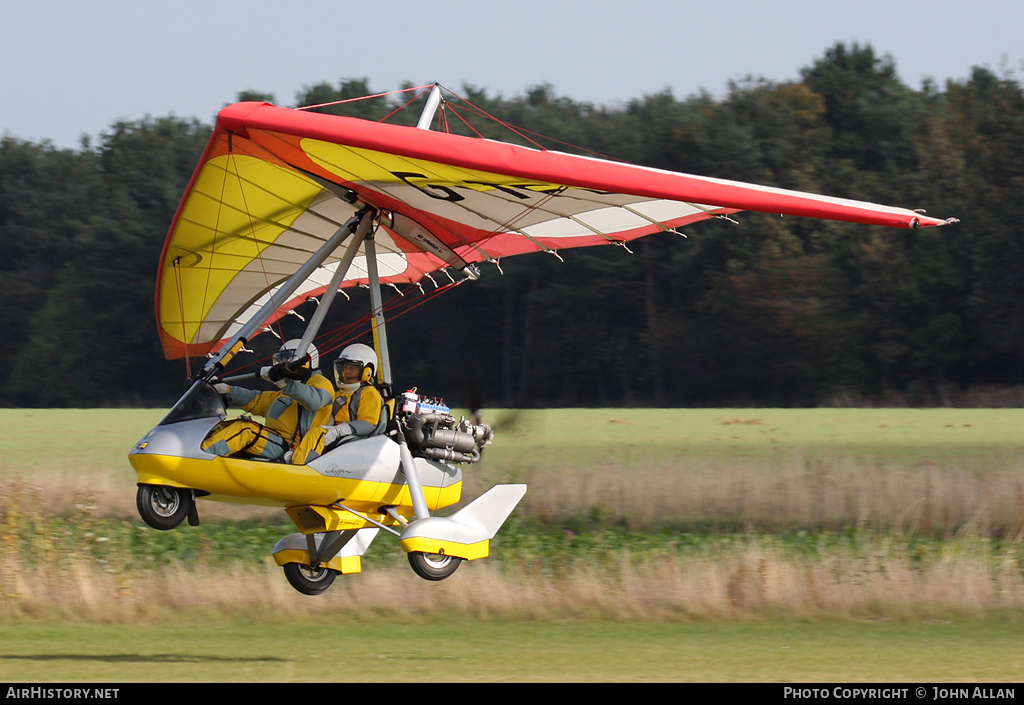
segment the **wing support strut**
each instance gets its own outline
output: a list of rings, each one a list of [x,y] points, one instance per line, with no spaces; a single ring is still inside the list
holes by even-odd
[[[380,362],[380,368],[377,372],[378,384],[386,389],[386,393],[390,394],[390,386],[392,382],[385,320],[374,237],[371,233],[363,238],[371,298],[373,343]],[[400,464],[407,481],[408,489],[413,506],[416,520],[421,520],[430,516],[428,507],[419,477],[418,471],[400,424],[396,424],[396,437],[400,450]]]
[[[310,344],[315,337],[333,301],[339,290],[340,285],[354,260],[360,246],[366,238],[376,213],[374,209],[365,207],[356,214],[360,219],[354,235],[343,257],[340,261],[322,297],[314,314],[305,329],[296,353],[297,357],[304,356]]]
[[[369,234],[364,240],[366,264],[369,279],[372,313],[372,329],[374,346],[377,352],[380,364],[380,369],[376,371],[378,384],[389,388],[392,382],[385,317],[383,313],[383,304],[376,255],[376,249],[373,235]]]

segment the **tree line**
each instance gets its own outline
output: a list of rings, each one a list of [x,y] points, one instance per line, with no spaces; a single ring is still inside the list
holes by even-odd
[[[837,44],[800,71],[800,80],[778,82],[754,77],[729,84],[724,95],[656,93],[613,108],[575,101],[542,84],[509,99],[463,85],[463,98],[501,121],[550,138],[554,149],[570,145],[607,157],[660,168],[903,206],[962,219],[956,226],[910,231],[749,213],[689,226],[682,236],[662,233],[622,247],[590,248],[512,258],[484,268],[483,276],[394,321],[389,329],[396,386],[415,386],[464,406],[479,394],[488,406],[733,405],[812,405],[828,403],[954,403],[970,390],[1013,388],[1024,380],[1024,89],[1012,72],[975,67],[965,79],[913,88],[901,83],[894,62],[868,46]],[[169,223],[211,130],[209,124],[165,116],[115,123],[96,142],[72,151],[4,136],[0,142],[0,314],[9,345],[0,346],[0,405],[17,406],[168,405],[184,387],[184,363],[164,360],[157,341],[153,299],[157,261]],[[294,105],[320,105],[374,92],[364,79],[304,87]],[[396,98],[332,104],[325,111],[378,119],[397,108]],[[491,122],[473,127],[486,137],[524,141]],[[413,123],[417,116],[405,110],[388,121]],[[270,95],[246,90],[238,99],[271,99]]]

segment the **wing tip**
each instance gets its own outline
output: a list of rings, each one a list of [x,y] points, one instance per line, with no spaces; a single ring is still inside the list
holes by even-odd
[[[959,218],[953,217],[944,219],[915,217],[909,223],[909,227],[912,229],[919,229],[923,227],[938,227],[955,224],[960,222]]]

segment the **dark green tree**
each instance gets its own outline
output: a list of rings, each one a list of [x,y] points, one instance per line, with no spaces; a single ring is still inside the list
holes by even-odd
[[[183,374],[172,375],[160,352],[154,320],[153,285],[161,246],[181,195],[209,135],[209,129],[194,121],[166,118],[120,123],[102,137],[98,151],[80,156],[92,165],[93,201],[83,205],[74,229],[53,249],[64,254],[51,266],[49,283],[40,294],[38,306],[27,320],[26,352],[13,361],[4,392],[13,403],[29,406],[83,406],[152,402],[168,398],[169,392],[181,386]]]

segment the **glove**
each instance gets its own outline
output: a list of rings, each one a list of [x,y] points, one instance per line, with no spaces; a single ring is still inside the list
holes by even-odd
[[[328,446],[340,439],[340,438],[355,434],[352,428],[346,421],[339,424],[331,426],[322,426],[325,430],[324,445]]]
[[[311,359],[308,354],[303,357],[298,359],[276,364],[270,367],[264,367],[261,371],[261,376],[280,387],[284,387],[287,379],[299,381],[307,381],[311,375],[311,370],[304,365]]]
[[[229,393],[230,389],[230,385],[223,383],[216,383],[214,386],[215,391],[220,395],[225,396]]]
[[[284,363],[284,368],[283,375],[298,381],[304,381],[309,379],[311,375],[312,370],[305,366],[311,359],[308,353],[301,358],[295,359]]]
[[[285,367],[286,363],[279,363],[274,365],[261,368],[260,376],[264,379],[273,383],[281,389],[287,384],[288,380],[285,375]]]

